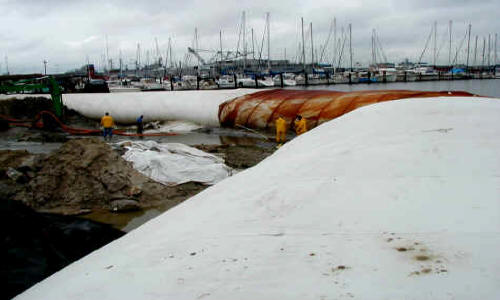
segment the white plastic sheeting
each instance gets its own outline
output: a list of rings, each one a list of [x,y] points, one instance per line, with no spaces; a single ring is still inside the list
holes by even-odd
[[[22,100],[26,98],[30,98],[34,97],[38,98],[40,97],[44,98],[51,99],[51,95],[49,94],[31,94],[27,93],[29,94],[0,94],[0,101],[5,100],[13,100],[15,99]]]
[[[286,144],[261,163],[207,189],[112,243],[76,262],[25,292],[16,299],[311,299],[500,299],[500,189],[500,104],[499,99],[461,98],[441,100],[437,98],[393,101],[363,107],[311,130]]]
[[[164,133],[168,132],[181,133],[185,133],[199,129],[204,127],[202,126],[191,122],[183,121],[169,121],[165,122],[155,121],[146,125],[153,125],[154,129],[148,129],[143,132],[148,133]]]
[[[134,168],[143,174],[157,181],[167,185],[176,185],[188,182],[198,182],[209,185],[213,185],[231,175],[231,169],[225,165],[223,159],[213,155],[183,144],[175,143],[158,143],[154,141],[137,141],[131,142],[120,142],[120,144],[127,143],[127,151],[122,157],[126,160],[132,162]]]
[[[256,91],[249,89],[237,89],[233,90],[183,91],[147,92],[114,93],[72,94],[63,94],[63,101],[64,105],[71,109],[75,110],[86,117],[94,119],[99,119],[103,116],[105,112],[109,112],[117,122],[126,124],[133,123],[142,113],[145,122],[152,121],[178,120],[191,121],[202,125],[215,126],[219,126],[218,115],[219,104],[223,102]]]

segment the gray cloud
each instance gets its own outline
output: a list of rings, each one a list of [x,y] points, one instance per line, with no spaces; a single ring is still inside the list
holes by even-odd
[[[99,1],[95,0],[77,1],[47,0],[43,1],[27,0],[20,1],[0,0],[0,39],[0,55],[8,55],[10,72],[41,72],[43,59],[49,60],[49,71],[54,72],[78,67],[84,64],[88,57],[90,61],[99,65],[105,52],[105,37],[108,36],[109,54],[114,61],[118,60],[119,50],[129,66],[135,58],[137,43],[141,44],[143,61],[147,50],[151,56],[155,51],[155,38],[159,40],[160,51],[164,54],[169,37],[173,38],[175,60],[182,59],[193,40],[194,28],[198,28],[200,49],[219,49],[219,30],[223,31],[223,48],[235,49],[238,39],[238,27],[243,9],[247,12],[247,29],[254,28],[256,42],[261,43],[264,27],[265,12],[271,12],[271,53],[273,58],[282,58],[286,49],[288,59],[296,59],[300,37],[300,17],[304,17],[305,24],[313,23],[314,43],[318,52],[327,39],[332,19],[336,15],[339,35],[342,27],[346,28],[350,22],[353,27],[354,60],[366,65],[370,58],[370,39],[372,29],[376,29],[389,60],[396,62],[406,58],[417,60],[424,46],[434,21],[438,22],[439,44],[444,44],[449,19],[453,19],[453,49],[457,48],[464,35],[468,22],[473,24],[472,34],[483,37],[500,29],[500,19],[496,14],[500,7],[499,1],[438,0],[406,1],[364,1],[360,0],[342,1],[323,0],[309,1],[288,0],[284,1],[203,1],[197,0],[175,1],[136,1],[129,0]],[[439,60],[447,63],[447,49],[441,48]],[[330,60],[332,49],[331,43],[325,56]],[[423,59],[429,61],[431,57],[429,50]],[[309,48],[306,55],[310,59]]]

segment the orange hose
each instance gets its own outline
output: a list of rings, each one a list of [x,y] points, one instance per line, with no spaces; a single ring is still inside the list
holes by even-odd
[[[9,122],[9,126],[16,127],[41,128],[45,128],[42,120],[42,115],[46,115],[50,116],[53,120],[57,122],[61,129],[66,132],[73,135],[87,135],[100,134],[103,132],[98,129],[90,129],[76,128],[70,127],[66,125],[56,116],[52,112],[48,111],[40,111],[36,116],[34,120],[24,120],[14,119],[4,115],[0,115],[0,118],[5,120]],[[170,136],[177,135],[177,133],[142,133],[144,134],[131,133],[121,130],[113,130],[113,134],[123,136]]]

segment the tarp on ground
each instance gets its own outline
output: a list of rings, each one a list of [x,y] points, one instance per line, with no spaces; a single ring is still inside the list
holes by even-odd
[[[438,98],[391,101],[363,107],[323,124],[285,144],[275,153],[260,163],[207,189],[117,240],[37,284],[15,299],[92,299],[250,299],[478,299],[495,300],[500,298],[500,189],[500,103],[497,99],[467,98]]]
[[[74,110],[86,117],[99,120],[107,111],[118,123],[127,124],[133,124],[140,115],[144,115],[144,122],[155,121],[167,121],[176,120],[191,121],[202,125],[215,126],[219,126],[217,114],[218,112],[218,105],[223,102],[255,91],[250,89],[236,89],[232,90],[209,90],[177,91],[151,92],[107,93],[75,94],[63,94],[63,104],[69,108]]]
[[[226,178],[231,175],[231,168],[225,165],[223,159],[216,156],[186,145],[178,143],[158,143],[154,141],[126,141],[118,144],[124,145],[127,150],[122,157],[126,160],[132,162],[134,168],[143,174],[154,180],[167,185],[176,185],[188,182],[198,182],[208,185],[212,185]]]

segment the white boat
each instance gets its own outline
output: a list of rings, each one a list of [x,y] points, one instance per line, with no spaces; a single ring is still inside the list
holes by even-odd
[[[412,72],[416,75],[416,80],[420,81],[433,80],[438,80],[439,78],[439,73],[434,70],[433,68],[427,67],[419,67],[412,70],[409,70],[409,73]]]
[[[359,81],[359,77],[357,73],[353,72],[344,72],[342,73],[338,73],[333,76],[333,82],[336,84],[354,83],[358,83]],[[349,73],[351,77],[349,81]]]
[[[264,77],[264,79],[259,79],[257,80],[258,84],[258,87],[273,87],[275,85],[272,77]]]
[[[379,82],[395,82],[397,79],[397,72],[395,68],[380,68],[376,71],[375,75],[376,81]]]
[[[217,81],[219,88],[235,88],[234,76],[232,75],[222,75]]]
[[[197,77],[193,75],[183,75],[181,78],[181,80],[174,83],[174,88],[177,90],[192,90],[197,88]]]
[[[296,76],[292,73],[284,73],[282,74],[283,80],[283,85],[286,86],[296,86],[297,84],[296,80],[294,79],[295,77]],[[273,78],[274,85],[277,86],[281,86],[281,76],[279,75],[275,75]]]
[[[244,87],[251,87],[255,88],[256,86],[256,84],[255,79],[253,79],[249,77],[237,77],[237,86],[241,88]]]
[[[110,80],[106,81],[108,85],[109,90],[111,93],[122,92],[138,92],[142,90],[138,87],[132,85],[130,80],[125,79],[121,80],[115,79],[117,80]]]

